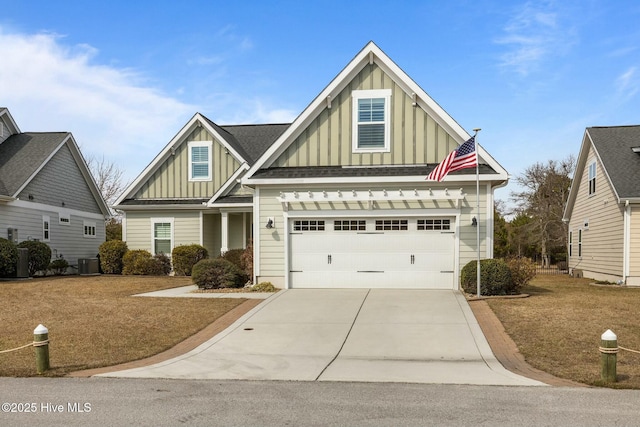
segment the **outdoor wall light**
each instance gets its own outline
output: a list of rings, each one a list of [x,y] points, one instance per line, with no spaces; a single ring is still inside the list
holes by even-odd
[[[274,228],[274,219],[270,217],[269,217],[267,221],[266,226],[267,229],[271,229]]]
[[[472,224],[471,224],[473,227],[477,227],[478,223],[477,225],[477,220],[475,216],[472,219]]]

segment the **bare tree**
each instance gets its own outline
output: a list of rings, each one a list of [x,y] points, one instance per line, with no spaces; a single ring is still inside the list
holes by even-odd
[[[515,182],[521,187],[522,191],[511,193],[511,197],[518,207],[518,212],[522,215],[526,215],[530,220],[522,227],[522,231],[531,237],[529,243],[535,245],[541,253],[543,265],[548,266],[550,262],[549,251],[552,247],[567,246],[567,226],[562,220],[565,205],[568,195],[575,164],[575,159],[572,155],[561,161],[549,160],[546,164],[537,163],[527,168],[523,174],[515,178]]]
[[[103,156],[99,159],[91,155],[86,161],[90,171],[105,202],[110,206],[115,202],[117,198],[127,187],[129,183],[124,181],[124,171],[113,163],[106,160]],[[111,209],[112,213],[115,217],[115,221],[119,223],[120,212]]]

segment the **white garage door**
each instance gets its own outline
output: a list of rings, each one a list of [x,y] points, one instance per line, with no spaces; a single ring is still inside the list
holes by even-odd
[[[455,238],[454,218],[388,218],[348,219],[333,218],[329,219],[290,219],[290,288],[415,288],[454,289]]]

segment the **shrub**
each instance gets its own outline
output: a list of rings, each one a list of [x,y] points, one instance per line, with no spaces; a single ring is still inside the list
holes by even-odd
[[[172,260],[174,273],[179,276],[191,276],[194,265],[200,261],[208,258],[208,253],[207,249],[200,245],[196,244],[192,244],[190,245],[181,245],[174,248],[172,252]]]
[[[13,275],[16,271],[18,259],[18,253],[17,246],[12,242],[4,238],[0,238],[0,277],[8,277]]]
[[[24,241],[18,244],[18,248],[27,248],[29,256],[28,267],[30,276],[34,276],[37,271],[46,271],[51,261],[51,249],[46,243],[37,241]]]
[[[234,264],[222,258],[205,259],[198,262],[193,268],[191,277],[193,282],[201,289],[235,288],[242,287],[244,283],[242,271]]]
[[[101,244],[99,248],[99,256],[101,269],[106,274],[121,274],[123,267],[123,258],[128,249],[126,242],[119,240],[110,240]]]
[[[48,269],[49,270],[55,275],[63,275],[67,270],[69,266],[69,263],[63,258],[57,258],[49,264]]]
[[[123,258],[123,267],[122,274],[127,275],[163,275],[163,268],[161,264],[161,261],[153,257],[149,251],[145,250],[131,250],[126,252]]]
[[[505,261],[500,259],[486,259],[481,261],[481,287],[480,291],[481,295],[506,295],[515,294],[519,292],[514,283],[512,278],[510,269]],[[461,284],[464,291],[471,294],[477,294],[477,261],[473,260],[466,264],[461,271]]]
[[[507,259],[507,263],[511,273],[515,288],[518,292],[532,280],[536,275],[536,264],[529,258],[521,257]]]
[[[250,241],[246,248],[241,256],[241,261],[242,267],[244,271],[248,278],[253,278],[253,241]]]
[[[252,292],[274,292],[278,290],[271,282],[262,282],[252,286],[251,289]]]
[[[242,274],[243,278],[243,283],[245,283],[249,280],[251,276],[246,272],[246,267],[243,261],[243,255],[246,251],[243,249],[232,249],[225,252],[222,256],[222,258],[232,263],[237,267],[238,267]]]
[[[168,256],[163,253],[159,253],[161,254],[157,254],[153,257],[160,267],[161,274],[164,275],[168,275],[171,271],[171,260]]]

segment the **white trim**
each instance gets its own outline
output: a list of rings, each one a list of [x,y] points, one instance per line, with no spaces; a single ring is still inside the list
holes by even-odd
[[[212,181],[212,171],[214,166],[212,161],[213,141],[188,141],[187,145],[188,167],[188,182],[195,182]],[[206,146],[207,150],[207,175],[200,177],[193,177],[193,163],[192,148],[201,148]]]
[[[146,181],[151,176],[172,153],[176,147],[183,143],[185,138],[197,127],[202,126],[208,131],[215,141],[223,145],[228,152],[241,164],[247,162],[209,123],[205,117],[197,112],[181,129],[163,149],[123,192],[116,201],[113,206],[121,209],[119,205],[122,201],[136,193]]]
[[[240,181],[239,177],[242,173],[246,172],[249,168],[248,163],[243,163],[232,175],[218,190],[211,198],[207,203],[208,208],[212,206],[218,198],[226,194],[228,190],[232,189],[233,185],[234,185]]]
[[[369,42],[354,58],[329,84],[294,121],[287,129],[256,162],[244,177],[243,181],[252,182],[251,177],[260,169],[273,163],[295,139],[327,106],[327,97],[335,98],[370,61],[370,55],[376,64],[403,90],[410,96],[415,93],[416,104],[428,114],[448,133],[461,145],[471,137],[460,125],[402,70],[373,42]],[[508,179],[507,171],[478,144],[478,155],[503,177],[502,179]]]
[[[171,217],[151,217],[150,219],[151,231],[150,229],[151,244],[150,246],[152,255],[155,255],[155,248],[156,250],[155,241],[155,223],[170,223],[171,228],[170,233],[170,249],[169,253],[164,255],[170,256],[172,251],[174,247],[174,240],[175,226],[174,222],[175,218]]]
[[[70,134],[68,134],[63,140],[50,154],[38,167],[23,183],[12,196],[17,197],[26,187],[40,172],[46,165],[58,152],[66,143],[70,136]]]
[[[123,213],[122,222],[122,240],[126,242],[127,240],[127,217],[126,212]]]
[[[229,212],[227,211],[221,211],[221,246],[220,250],[222,254],[226,253],[229,249],[229,220],[228,216]]]
[[[0,119],[1,119],[5,120],[5,123],[8,123],[8,129],[10,133],[10,135],[15,134],[21,133],[20,129],[7,108],[4,108],[0,109]],[[4,119],[3,118],[4,115]]]
[[[204,217],[204,213],[203,211],[199,211],[199,245],[204,246],[204,220],[203,215]]]
[[[70,226],[71,222],[71,216],[69,212],[67,211],[59,211],[58,214],[59,225],[66,226]]]
[[[357,153],[381,153],[390,152],[391,148],[391,122],[390,115],[391,99],[392,93],[391,89],[380,89],[376,90],[352,90],[352,152]],[[384,147],[379,147],[367,148],[359,147],[358,143],[359,139],[359,108],[358,101],[362,99],[372,99],[375,98],[384,98],[384,118],[382,122],[384,126]]]
[[[51,223],[50,216],[48,215],[42,215],[42,241],[45,242],[50,242],[51,240]]]
[[[261,241],[260,236],[260,226],[261,222],[260,213],[260,188],[256,188],[254,193],[253,214],[253,250],[254,272],[253,282],[256,283],[258,275],[260,277],[260,249],[259,251]]]
[[[627,279],[630,273],[630,263],[631,241],[631,205],[626,201],[623,216],[623,263],[622,280],[625,284]]]
[[[95,239],[97,234],[97,226],[95,221],[91,221],[83,220],[83,238],[88,238]],[[88,228],[89,233],[87,233],[87,226],[89,229]]]
[[[493,193],[491,190],[491,185],[487,183],[486,190],[486,216],[485,214],[486,222],[486,249],[485,247],[486,252],[485,256],[490,259],[493,258],[494,234],[494,224]]]

